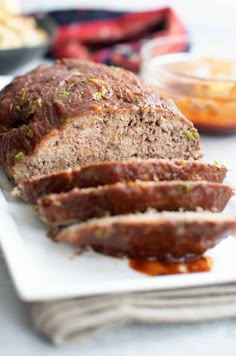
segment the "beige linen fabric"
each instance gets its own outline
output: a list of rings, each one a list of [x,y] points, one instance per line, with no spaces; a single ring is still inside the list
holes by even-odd
[[[108,329],[116,325],[132,322],[149,323],[164,323],[195,322],[218,319],[236,316],[236,285],[232,284],[222,285],[202,287],[178,289],[125,294],[107,295],[103,295],[65,300],[52,301],[33,304],[31,309],[34,324],[37,330],[55,344],[60,345],[71,343],[87,337],[95,332],[99,330]]]

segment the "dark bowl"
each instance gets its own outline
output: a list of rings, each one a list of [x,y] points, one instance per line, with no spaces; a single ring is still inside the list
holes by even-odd
[[[25,65],[35,59],[43,57],[48,50],[56,32],[56,25],[50,16],[42,14],[43,15],[39,14],[34,16],[38,26],[45,31],[48,35],[48,41],[39,45],[26,47],[22,47],[9,49],[0,50],[0,74],[7,74],[16,69],[20,67]]]

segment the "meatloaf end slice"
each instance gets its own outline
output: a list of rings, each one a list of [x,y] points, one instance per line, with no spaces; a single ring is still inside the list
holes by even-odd
[[[149,212],[142,214],[137,214],[93,219],[85,223],[75,224],[57,231],[51,232],[51,237],[57,241],[63,241],[75,246],[84,247],[90,246],[95,250],[105,254],[109,254],[117,256],[127,256],[131,258],[146,259],[150,258],[162,261],[174,262],[181,261],[191,261],[201,256],[204,252],[213,247],[236,230],[236,218],[217,213],[177,212],[171,212],[153,213]]]
[[[217,183],[205,182],[204,181],[198,182],[172,181],[168,182],[147,182],[137,181],[133,182],[118,183],[94,188],[81,189],[76,188],[68,192],[48,195],[38,200],[38,211],[42,220],[50,225],[65,225],[77,221],[83,221],[90,218],[108,215],[118,215],[139,212],[145,212],[149,207],[159,211],[166,210],[196,210],[199,208],[216,212],[222,211],[230,198],[234,194],[232,190],[229,186]]]
[[[138,180],[145,181],[163,181],[180,180],[195,181],[204,180],[218,183],[222,183],[226,176],[227,170],[225,166],[216,164],[211,164],[201,161],[197,161],[154,159],[148,159],[144,160],[138,159],[133,159],[126,161],[115,161],[101,162],[86,166],[79,169],[69,169],[61,172],[34,178],[21,182],[14,190],[12,194],[16,196],[21,196],[27,203],[35,204],[38,199],[48,194],[66,192],[76,187],[80,188],[95,187],[101,185],[113,184],[117,182],[134,181]]]
[[[200,138],[192,123],[185,118],[171,101],[161,98],[156,89],[146,85],[133,74],[122,69],[114,70],[104,65],[76,60],[62,60],[51,66],[41,66],[26,75],[17,78],[0,93],[0,163],[5,169],[8,175],[14,179],[17,183],[35,176],[45,175],[72,167],[78,167],[101,161],[124,160],[135,157],[144,158],[197,159],[202,156],[200,149]]]

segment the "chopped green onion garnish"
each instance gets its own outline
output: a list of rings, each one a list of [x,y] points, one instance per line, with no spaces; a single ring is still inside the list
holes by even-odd
[[[184,133],[187,139],[187,140],[192,141],[196,141],[197,137],[197,134],[193,131],[189,130],[185,130]]]
[[[58,97],[62,98],[65,97],[69,96],[70,93],[69,92],[65,90],[66,91],[62,91],[58,92]]]
[[[34,137],[33,136],[33,132],[32,129],[28,129],[26,133],[26,136],[30,138]]]
[[[102,100],[105,96],[108,91],[104,86],[102,89],[102,91],[97,91],[99,92],[92,93],[93,98],[96,100]]]
[[[15,159],[18,161],[22,159],[24,155],[25,154],[21,151],[19,152],[15,155]]]
[[[117,71],[121,68],[120,67],[114,66],[110,66],[110,69],[113,71]]]
[[[213,164],[216,168],[220,168],[224,165],[222,164],[216,160],[214,160]]]
[[[99,228],[95,230],[94,233],[97,238],[101,238],[106,237],[107,234],[105,230],[100,228]]]

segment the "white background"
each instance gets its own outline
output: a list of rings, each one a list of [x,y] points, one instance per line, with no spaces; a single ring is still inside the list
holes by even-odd
[[[202,25],[210,26],[225,27],[229,28],[232,27],[236,28],[235,14],[236,4],[236,0],[171,0],[167,1],[161,0],[19,0],[24,11],[26,12],[42,10],[62,9],[73,7],[78,8],[82,6],[87,8],[90,6],[99,8],[133,9],[138,10],[153,9],[165,5],[173,6],[180,15],[181,15],[182,19],[192,26],[198,25],[198,30],[202,31]]]

